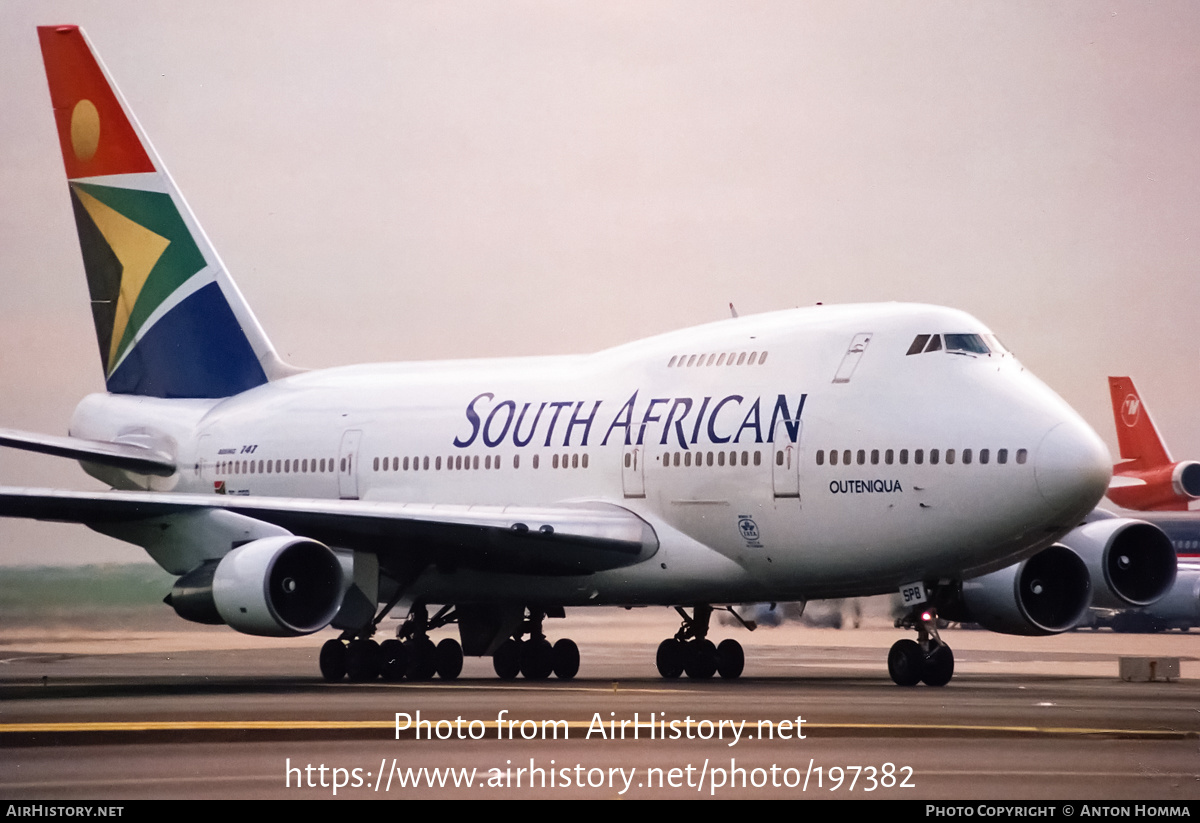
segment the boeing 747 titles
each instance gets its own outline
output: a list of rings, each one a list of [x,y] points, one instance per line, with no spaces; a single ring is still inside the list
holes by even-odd
[[[711,612],[743,604],[902,592],[911,608],[901,624],[917,634],[893,645],[887,665],[896,683],[944,685],[953,674],[953,654],[936,632],[937,607],[959,609],[1000,630],[1039,635],[1069,628],[1088,601],[1087,566],[1056,541],[1080,523],[1109,486],[1110,458],[1100,439],[1064,401],[1027,371],[978,319],[948,308],[904,304],[824,306],[733,318],[580,356],[358,366],[305,372],[282,362],[79,28],[57,25],[38,29],[84,262],[107,392],[82,399],[65,437],[4,430],[2,444],[72,458],[114,490],[101,493],[6,488],[0,491],[0,515],[75,522],[137,545],[179,580],[166,600],[184,618],[272,637],[339,630],[321,649],[321,673],[330,680],[454,678],[466,655],[490,655],[500,678],[571,678],[580,666],[576,643],[546,639],[545,622],[573,606],[674,606],[683,618],[679,631],[659,645],[656,663],[662,677],[738,677],[745,661],[737,640],[710,641]],[[375,642],[380,620],[398,606],[408,611],[394,639]],[[451,623],[460,637],[434,644],[428,633]]]

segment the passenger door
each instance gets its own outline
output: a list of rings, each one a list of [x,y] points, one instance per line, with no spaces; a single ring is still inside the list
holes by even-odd
[[[339,451],[338,475],[339,495],[340,499],[358,499],[357,469],[359,445],[361,440],[362,430],[347,430],[343,435]]]

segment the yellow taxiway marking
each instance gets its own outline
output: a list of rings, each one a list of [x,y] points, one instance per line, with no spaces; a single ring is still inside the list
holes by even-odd
[[[166,731],[257,730],[291,731],[312,730],[366,730],[377,729],[395,732],[395,720],[221,720],[217,721],[107,721],[0,723],[0,734],[29,733],[84,733]],[[1200,731],[1151,729],[1077,727],[934,724],[820,723],[805,721],[805,731],[809,737],[818,736],[820,732],[857,731],[898,732],[935,734],[939,733],[1012,734],[1050,736],[1113,736],[1147,738],[1185,738],[1200,737]],[[521,721],[557,723],[548,719],[524,718],[512,721],[473,721],[487,729],[508,730],[511,722],[516,722],[514,729],[519,735]],[[593,722],[584,720],[560,721],[556,725],[564,723],[571,729],[587,730],[593,727]],[[421,718],[435,725],[439,722],[456,723],[454,718]],[[752,730],[758,728],[756,719],[745,721]],[[640,736],[649,740],[649,731],[643,727]],[[402,729],[406,737],[413,733],[413,728]],[[683,719],[671,717],[667,722],[678,721]],[[662,735],[656,720],[655,731]]]

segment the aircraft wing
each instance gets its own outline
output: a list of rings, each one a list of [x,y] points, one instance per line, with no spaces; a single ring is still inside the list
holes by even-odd
[[[416,504],[388,502],[182,494],[128,491],[92,492],[0,487],[0,516],[78,523],[95,526],[142,520],[202,510],[224,510],[273,524],[332,547],[365,551],[400,560],[424,558],[439,564],[493,571],[556,575],[589,573],[633,565],[656,554],[659,544],[654,531],[644,520],[624,508],[601,502],[528,507],[498,507]]]
[[[159,476],[171,476],[176,470],[176,464],[171,458],[150,448],[134,444],[101,441],[72,437],[61,437],[4,428],[0,428],[0,445],[24,450],[87,461],[144,474]]]

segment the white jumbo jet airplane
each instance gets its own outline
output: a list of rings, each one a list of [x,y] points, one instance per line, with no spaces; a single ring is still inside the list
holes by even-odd
[[[656,666],[663,677],[738,677],[745,658],[736,640],[708,640],[711,611],[743,604],[903,592],[913,609],[900,624],[918,633],[892,647],[887,664],[896,683],[943,685],[953,676],[953,654],[936,632],[937,605],[945,603],[1009,632],[1043,634],[1068,628],[1087,603],[1087,568],[1054,542],[1080,522],[1107,490],[1112,462],[1101,440],[1068,405],[1024,368],[977,319],[958,311],[919,304],[824,306],[725,320],[581,356],[359,366],[304,372],[281,361],[78,26],[38,29],[90,293],[107,390],[80,402],[65,438],[4,430],[1,444],[76,459],[111,492],[0,488],[0,515],[80,523],[143,548],[179,581],[167,600],[182,617],[260,635],[302,635],[333,626],[343,633],[322,646],[320,669],[329,680],[454,678],[465,655],[491,655],[499,677],[571,678],[579,667],[578,648],[567,638],[550,645],[542,622],[578,605],[675,606],[684,621],[659,647]],[[409,610],[396,639],[375,643],[376,626],[399,603]],[[427,632],[456,623],[460,636],[434,646]]]

